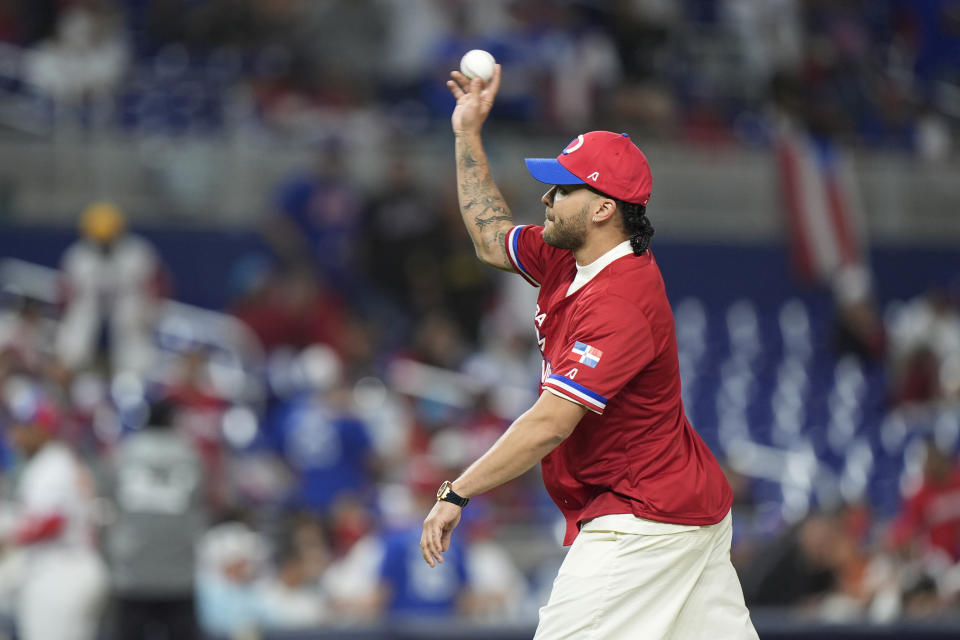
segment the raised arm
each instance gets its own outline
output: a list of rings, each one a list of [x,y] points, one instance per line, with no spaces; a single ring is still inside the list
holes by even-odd
[[[500,65],[496,65],[493,77],[487,85],[479,78],[470,81],[459,72],[453,71],[447,85],[457,101],[451,120],[456,142],[456,164],[459,204],[464,223],[474,244],[478,258],[486,264],[508,271],[514,271],[506,254],[504,242],[507,232],[514,225],[510,211],[492,177],[487,159],[481,143],[481,128],[491,109],[500,84],[501,72]]]

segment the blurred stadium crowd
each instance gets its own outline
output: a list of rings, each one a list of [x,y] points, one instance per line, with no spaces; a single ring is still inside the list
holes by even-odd
[[[433,192],[400,158],[373,190],[345,170],[350,138],[331,134],[346,122],[369,122],[403,139],[447,124],[451,102],[442,81],[464,51],[484,47],[509,69],[495,117],[534,132],[624,127],[683,144],[769,146],[775,133],[771,111],[788,114],[815,136],[946,161],[960,114],[960,3],[947,0],[717,0],[588,2],[403,0],[306,2],[291,0],[0,0],[0,116],[7,130],[41,132],[63,125],[113,134],[228,136],[239,127],[314,142],[315,165],[277,186],[260,230],[264,250],[239,261],[222,284],[232,302],[217,311],[180,304],[169,263],[111,201],[92,203],[79,217],[79,238],[63,254],[57,271],[13,260],[0,261],[0,498],[0,608],[13,617],[40,572],[20,563],[51,544],[93,549],[98,567],[83,586],[98,617],[112,593],[115,613],[162,601],[195,603],[203,631],[218,636],[439,616],[533,625],[561,558],[558,515],[534,472],[471,502],[448,561],[432,571],[419,558],[419,527],[439,485],[481,454],[535,397],[539,360],[522,283],[482,270],[460,221],[453,188]],[[882,308],[868,295],[870,276],[851,267],[834,280],[835,305],[825,308],[787,292],[773,307],[744,300],[721,306],[693,297],[674,302],[686,403],[692,422],[726,465],[736,492],[734,555],[750,606],[782,607],[815,620],[879,622],[960,612],[960,289],[933,290]],[[25,453],[66,446],[86,479],[49,480],[64,491],[50,500],[72,511],[66,523],[24,519]]]
[[[953,3],[944,1],[690,0],[619,0],[615,2],[499,1],[478,3],[406,0],[300,2],[295,0],[76,0],[5,1],[0,5],[1,89],[8,98],[4,118],[27,129],[44,128],[53,120],[152,133],[204,135],[247,125],[274,133],[310,135],[347,119],[385,119],[397,134],[413,134],[450,115],[443,80],[465,50],[484,47],[511,69],[497,105],[499,119],[547,131],[585,129],[599,122],[627,122],[649,134],[694,143],[769,142],[768,113],[771,103],[788,110],[819,134],[942,157],[949,147],[949,122],[960,114],[957,31],[960,17]]]

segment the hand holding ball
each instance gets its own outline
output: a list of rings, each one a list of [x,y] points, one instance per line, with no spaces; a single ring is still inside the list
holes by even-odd
[[[478,49],[474,49],[467,52],[462,58],[460,62],[460,69],[461,73],[471,80],[478,77],[485,82],[489,82],[493,76],[495,67],[495,60],[491,54],[486,51]]]
[[[500,77],[497,73],[497,66],[492,55],[484,50],[470,50],[461,58],[460,71],[451,71],[451,78],[445,83],[456,101],[456,105],[451,116],[451,123],[455,134],[479,134],[480,129],[492,109],[499,87]]]

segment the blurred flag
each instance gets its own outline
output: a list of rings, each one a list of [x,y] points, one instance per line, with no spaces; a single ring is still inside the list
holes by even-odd
[[[787,217],[787,226],[794,265],[799,275],[808,282],[830,283],[841,267],[867,263],[865,231],[852,159],[842,148],[830,142],[813,139],[805,134],[790,130],[782,132],[777,138],[775,149]]]

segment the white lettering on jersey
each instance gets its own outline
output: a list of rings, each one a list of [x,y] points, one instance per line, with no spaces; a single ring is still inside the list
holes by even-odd
[[[573,380],[578,373],[578,369],[574,368],[565,375],[570,379]]]
[[[539,304],[537,304],[534,319],[536,327],[538,329],[543,326],[543,325],[547,316],[546,312],[541,314]],[[545,350],[545,342],[546,338],[545,334],[542,334],[537,330],[537,343],[542,355]]]
[[[535,316],[534,320],[538,328],[542,326],[548,314],[544,313],[540,313],[540,308],[537,304]]]

